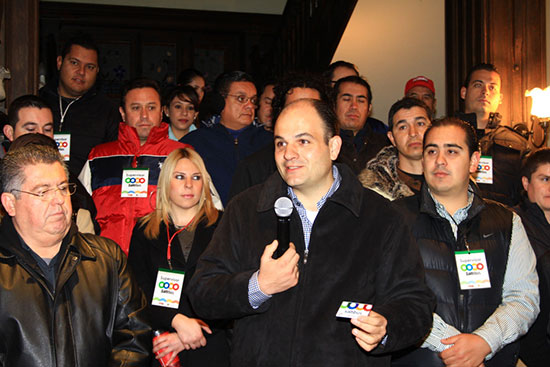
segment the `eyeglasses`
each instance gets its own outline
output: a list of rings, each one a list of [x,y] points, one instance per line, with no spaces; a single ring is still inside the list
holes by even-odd
[[[59,191],[62,196],[68,196],[73,195],[76,191],[76,184],[72,183],[65,183],[53,188],[45,189],[38,192],[32,192],[21,190],[16,189],[12,189],[11,192],[17,192],[29,194],[37,197],[44,201],[48,201],[54,198],[57,191]]]
[[[257,106],[258,104],[258,97],[256,96],[251,97],[247,97],[244,95],[240,95],[226,94],[226,96],[230,96],[236,98],[237,101],[241,104],[246,104],[249,100],[253,105]]]

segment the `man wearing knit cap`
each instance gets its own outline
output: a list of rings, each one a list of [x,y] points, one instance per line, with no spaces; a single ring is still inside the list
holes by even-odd
[[[436,114],[436,106],[435,89],[433,81],[428,78],[424,76],[418,76],[409,80],[406,84],[404,94],[405,97],[410,97],[418,99],[424,102],[428,106],[432,113],[432,118],[434,118]]]

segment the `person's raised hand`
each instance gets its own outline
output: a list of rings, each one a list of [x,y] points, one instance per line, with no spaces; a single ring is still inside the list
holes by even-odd
[[[278,241],[274,240],[271,244],[267,245],[261,257],[260,263],[260,267],[258,275],[258,284],[261,290],[264,294],[271,295],[285,291],[295,286],[298,282],[299,275],[298,266],[298,262],[300,257],[296,252],[294,244],[291,242],[287,251],[279,259],[273,259],[272,256],[278,245]]]

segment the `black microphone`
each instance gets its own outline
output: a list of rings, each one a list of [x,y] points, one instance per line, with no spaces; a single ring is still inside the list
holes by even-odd
[[[277,234],[278,246],[276,250],[273,255],[273,258],[276,259],[282,256],[286,251],[289,247],[290,234],[289,231],[290,216],[293,210],[293,206],[291,200],[287,197],[283,197],[278,198],[275,202],[274,207],[275,212],[277,216]]]

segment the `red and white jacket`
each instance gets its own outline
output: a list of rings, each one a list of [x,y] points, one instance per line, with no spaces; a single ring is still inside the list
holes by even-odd
[[[156,190],[158,179],[163,162],[169,153],[178,148],[190,147],[190,145],[168,139],[168,124],[162,123],[160,127],[154,127],[151,131],[145,144],[141,145],[136,129],[121,121],[119,125],[118,140],[98,145],[91,150],[88,159],[79,176],[80,180],[90,193],[97,208],[97,215],[96,219],[101,228],[101,235],[117,242],[127,255],[133,228],[138,218],[145,216],[155,209],[156,201]],[[129,168],[149,168],[148,187],[148,194],[146,198],[133,198],[121,197],[123,170]]]

